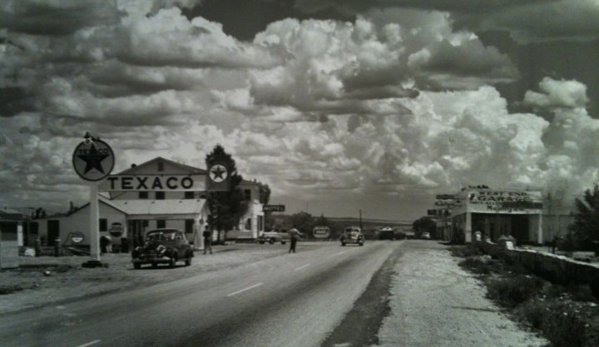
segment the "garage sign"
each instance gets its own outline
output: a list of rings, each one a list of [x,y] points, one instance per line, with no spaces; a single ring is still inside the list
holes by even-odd
[[[111,175],[100,185],[100,191],[133,191],[183,191],[201,191],[205,189],[205,175],[194,175],[187,174],[183,175]]]

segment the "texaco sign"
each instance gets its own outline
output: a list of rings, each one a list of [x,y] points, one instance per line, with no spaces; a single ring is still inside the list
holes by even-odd
[[[86,139],[86,140],[79,144],[76,148],[73,154],[73,166],[77,174],[83,179],[89,181],[98,181],[103,179],[109,175],[114,167],[115,162],[114,153],[108,144],[101,140],[97,139]]]

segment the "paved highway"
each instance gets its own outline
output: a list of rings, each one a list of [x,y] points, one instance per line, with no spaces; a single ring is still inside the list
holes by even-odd
[[[356,246],[340,247],[338,243],[331,243],[317,249],[274,257],[237,268],[205,273],[194,277],[130,291],[90,298],[56,307],[48,307],[0,316],[0,346],[70,346],[77,347],[98,346],[222,346],[299,347],[320,346],[342,321],[365,290],[374,274],[402,246],[403,242],[368,242],[362,247]]]

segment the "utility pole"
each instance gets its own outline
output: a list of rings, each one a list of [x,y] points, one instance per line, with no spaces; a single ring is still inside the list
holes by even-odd
[[[359,213],[359,224],[361,230],[363,228],[362,221],[362,211],[360,208]]]

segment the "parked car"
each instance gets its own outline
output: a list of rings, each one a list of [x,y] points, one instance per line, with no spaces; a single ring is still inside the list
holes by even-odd
[[[287,232],[267,231],[269,232],[264,232],[258,237],[257,242],[261,244],[267,243],[272,244],[279,242],[284,245],[288,241],[290,240],[290,236]]]
[[[139,269],[144,264],[151,264],[153,268],[159,264],[164,263],[169,264],[170,267],[174,267],[178,261],[184,261],[186,266],[190,266],[194,255],[193,250],[183,231],[176,229],[163,228],[165,229],[159,229],[151,230],[146,233],[144,239],[144,245],[136,247],[132,252],[132,261],[135,269]]]
[[[351,227],[346,227],[343,232],[340,238],[341,245],[344,246],[349,243],[359,244],[357,245],[362,246],[363,246],[365,239],[360,228],[358,227],[353,226]]]

